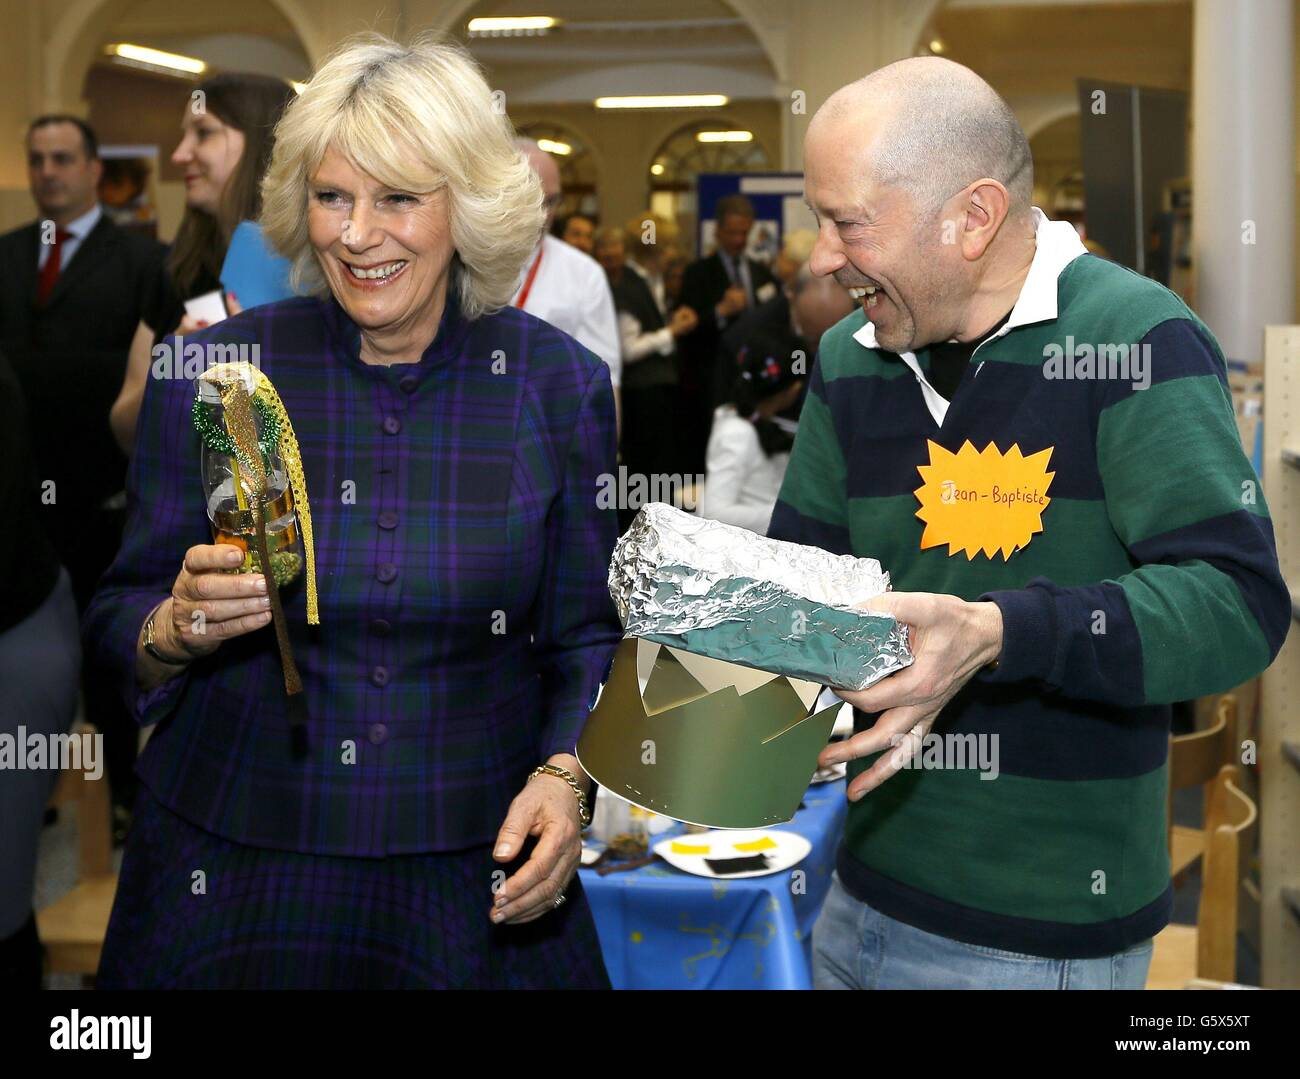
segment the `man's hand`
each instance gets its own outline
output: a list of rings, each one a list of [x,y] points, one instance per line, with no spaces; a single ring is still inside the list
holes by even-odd
[[[881,713],[872,728],[822,750],[818,766],[825,767],[888,749],[869,769],[854,779],[846,793],[854,802],[902,768],[915,753],[943,707],[979,669],[999,657],[1002,646],[1002,619],[1000,609],[992,602],[971,603],[946,594],[886,592],[860,605],[867,609],[889,614],[909,627],[909,641],[915,662],[863,691],[836,689],[837,695],[860,710]]]
[[[732,285],[725,291],[722,298],[715,306],[715,311],[720,318],[730,318],[744,310],[747,306],[747,295],[743,287]]]
[[[683,305],[674,310],[668,323],[671,334],[675,337],[681,337],[694,331],[698,324],[698,317],[693,309],[688,306]]]

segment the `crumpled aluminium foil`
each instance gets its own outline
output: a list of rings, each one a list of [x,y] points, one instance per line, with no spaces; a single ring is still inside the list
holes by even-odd
[[[889,576],[875,559],[832,554],[817,548],[763,537],[743,529],[688,514],[662,503],[646,503],[615,547],[607,582],[627,634],[764,671],[848,689],[862,689],[912,663],[906,628],[890,616],[858,609],[854,605],[889,589]]]

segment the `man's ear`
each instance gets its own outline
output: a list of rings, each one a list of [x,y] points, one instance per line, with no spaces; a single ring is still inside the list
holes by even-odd
[[[980,259],[997,234],[1010,209],[1010,199],[1007,190],[998,180],[983,177],[969,185],[958,197],[958,212],[962,221],[958,237],[963,258],[969,261]]]

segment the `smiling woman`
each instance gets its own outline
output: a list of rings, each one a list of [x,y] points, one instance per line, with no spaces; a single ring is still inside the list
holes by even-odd
[[[616,514],[593,498],[600,477],[616,472],[614,407],[609,368],[575,340],[508,303],[543,225],[542,191],[476,66],[460,49],[424,40],[408,47],[370,35],[344,46],[320,69],[277,126],[274,157],[262,186],[264,235],[289,259],[302,297],[259,306],[185,339],[185,349],[251,345],[292,418],[313,507],[320,625],[311,625],[291,591],[283,591],[286,627],[308,709],[306,760],[291,750],[280,666],[256,574],[226,574],[233,548],[211,543],[193,466],[199,451],[189,419],[193,394],[187,381],[151,379],[144,397],[128,487],[132,512],[121,551],[86,617],[86,642],[116,674],[139,722],[159,725],[139,764],[143,785],[99,973],[100,987],[607,987],[599,944],[576,871],[590,785],[573,751],[622,631],[603,580],[616,535]],[[190,892],[196,866],[206,875],[202,899]]]
[[[310,180],[308,196],[308,229],[311,248],[330,291],[362,332],[362,359],[369,363],[415,362],[434,336],[445,305],[448,279],[455,251],[451,237],[446,187],[424,193],[400,192],[369,177],[331,146]]]
[[[313,78],[276,130],[276,151],[263,184],[263,227],[268,238],[294,265],[294,281],[300,290],[319,293],[337,284],[323,251],[345,241],[344,225],[351,220],[353,234],[374,223],[366,210],[410,212],[408,204],[371,205],[371,197],[381,192],[415,196],[418,209],[431,209],[430,195],[445,190],[447,233],[460,271],[457,275],[462,310],[470,318],[505,306],[514,294],[520,269],[535,247],[545,219],[540,185],[513,143],[513,128],[471,59],[454,46],[425,41],[408,50],[376,36],[368,36],[339,50]],[[338,235],[325,244],[326,233],[316,231],[317,215],[302,216],[303,198],[316,185],[327,188],[322,168],[344,187],[365,187],[361,219],[346,199],[363,191],[335,191]],[[317,193],[309,205],[324,208]]]

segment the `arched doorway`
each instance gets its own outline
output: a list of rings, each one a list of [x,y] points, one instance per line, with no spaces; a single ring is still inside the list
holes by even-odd
[[[649,206],[654,213],[678,222],[685,236],[693,235],[697,215],[696,196],[696,180],[699,174],[765,171],[774,168],[774,162],[763,143],[741,124],[720,117],[713,120],[691,122],[680,127],[665,139],[654,152],[648,165]]]
[[[567,125],[544,122],[532,122],[519,125],[519,133],[538,142],[542,149],[550,153],[559,168],[564,199],[555,213],[558,220],[574,213],[580,213],[595,220],[599,218],[599,167],[595,155],[586,139]]]
[[[103,44],[124,21],[136,18],[149,6],[141,0],[74,0],[56,21],[44,43],[42,63],[42,111],[81,111],[81,95],[87,70],[96,59]],[[210,34],[225,31],[242,19],[272,18],[289,27],[311,69],[326,52],[332,42],[318,20],[305,9],[304,0],[233,0],[217,9],[166,4],[161,11],[167,16],[163,25],[173,27],[197,24]]]
[[[1077,226],[1082,226],[1084,209],[1082,165],[1080,146],[1080,118],[1077,111],[1048,123],[1029,137],[1034,167],[1034,202],[1054,219],[1069,220]]]
[[[498,0],[455,5],[442,26],[463,43],[484,69],[491,86],[505,95],[506,110],[516,128],[532,134],[548,123],[580,135],[599,166],[595,181],[601,223],[621,224],[669,202],[675,218],[678,200],[649,173],[655,151],[682,128],[694,124],[752,130],[766,168],[779,160],[785,105],[770,43],[738,5],[721,0],[675,0],[638,9],[578,0],[556,0],[546,5],[546,14],[558,20],[558,26],[543,35],[498,33],[487,37],[469,29],[469,20],[516,14]],[[597,105],[598,99],[676,95],[718,95],[726,100],[724,107],[610,108]],[[692,231],[693,221],[681,221],[684,234]],[[646,204],[652,192],[658,193],[655,206]],[[728,157],[737,148],[722,147]]]
[[[169,159],[179,137],[180,120],[194,84],[206,75],[221,71],[247,71],[292,80],[306,80],[312,72],[312,56],[295,23],[301,21],[299,0],[224,0],[219,11],[197,7],[178,8],[172,0],[102,0],[73,5],[47,42],[47,55],[63,54],[59,110],[85,113],[105,147],[110,190],[100,191],[107,207],[114,208],[111,192],[125,193],[119,209],[130,208],[132,220],[148,228],[153,221],[159,237],[170,240],[183,212],[184,192],[182,178]],[[202,60],[207,66],[201,75],[128,66],[105,53],[106,45],[128,43]]]

